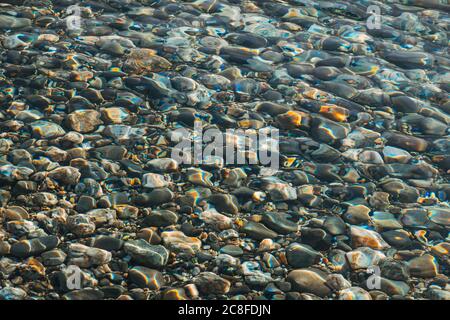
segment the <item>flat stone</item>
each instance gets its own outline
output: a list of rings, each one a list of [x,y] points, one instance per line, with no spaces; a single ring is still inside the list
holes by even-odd
[[[317,269],[313,268],[309,268],[305,269],[297,269],[292,271],[288,273],[287,279],[291,284],[293,290],[303,293],[311,293],[316,295],[320,297],[325,297],[331,293],[331,289],[326,285],[326,279],[327,275],[323,272]]]

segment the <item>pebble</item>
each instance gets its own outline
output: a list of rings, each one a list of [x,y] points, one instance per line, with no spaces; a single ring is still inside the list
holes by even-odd
[[[168,210],[155,210],[151,212],[149,216],[145,217],[144,222],[147,226],[162,227],[169,226],[174,224],[178,221],[178,217],[176,213],[172,211]]]
[[[51,250],[55,248],[59,245],[60,242],[57,236],[45,236],[44,237],[40,237],[28,240],[24,240],[11,244],[10,254],[16,257],[23,258],[39,255],[44,252]]]
[[[425,254],[425,255],[411,259],[408,263],[409,271],[411,275],[415,277],[426,278],[433,278],[438,274],[439,270],[439,266],[436,260],[436,258],[429,254]]]
[[[269,229],[262,224],[257,222],[251,221],[249,221],[242,227],[240,231],[246,234],[250,237],[257,240],[263,240],[267,238],[270,239],[277,237],[277,233]]]
[[[280,213],[270,212],[266,212],[262,217],[262,223],[272,230],[273,230],[278,233],[282,234],[286,234],[293,233],[297,232],[299,228],[297,224],[294,222],[288,219],[287,217]]]
[[[368,292],[363,289],[359,287],[352,287],[340,291],[339,294],[339,300],[372,300],[371,296]]]
[[[287,275],[287,279],[291,284],[293,290],[303,293],[311,293],[320,297],[325,297],[331,293],[331,289],[326,285],[326,275],[323,271],[313,268],[307,268],[305,269],[297,269],[292,271]]]
[[[92,266],[95,266],[107,264],[111,261],[112,256],[110,252],[102,249],[89,247],[78,243],[74,243],[69,246],[68,257],[70,265],[71,264],[77,265],[83,268],[88,268]]]
[[[291,266],[294,268],[304,268],[312,266],[320,261],[320,253],[315,250],[311,247],[307,245],[297,244],[299,243],[293,243],[287,248],[286,253],[286,257],[289,264]]]
[[[171,251],[182,252],[187,252],[193,254],[201,249],[201,242],[198,238],[194,237],[190,237],[186,236],[183,232],[179,231],[166,231],[161,233],[161,237],[164,243]]]
[[[165,285],[165,281],[162,273],[156,270],[141,266],[133,267],[129,272],[129,277],[130,281],[136,285],[141,288],[148,288],[151,290],[158,290]]]
[[[377,232],[359,227],[353,225],[350,230],[351,234],[352,242],[355,247],[363,247],[367,246],[373,249],[385,249],[389,247],[389,246]]]
[[[70,31],[66,24],[68,1],[25,1],[9,1],[0,9],[0,105],[0,267],[1,279],[0,299],[114,299],[123,300],[172,299],[179,300],[230,299],[237,300],[332,299],[351,300],[422,299],[448,300],[449,211],[450,187],[447,174],[450,169],[448,39],[447,33],[448,5],[438,1],[416,0],[382,2],[382,29],[366,28],[368,1],[290,1],[286,2],[218,0],[178,1],[87,1],[82,13],[82,28]],[[267,143],[258,143],[258,149],[240,154],[255,163],[230,163],[222,149],[198,162],[193,152],[199,137],[197,123],[204,129],[218,129],[225,141],[241,148],[249,141],[239,138],[236,129],[260,133],[278,129],[278,167],[269,168],[258,151],[267,151]],[[381,289],[365,288],[366,270],[373,265],[381,268]],[[80,290],[69,290],[66,283],[73,270],[83,275]],[[191,151],[178,160],[173,155],[181,150]]]
[[[169,251],[164,247],[160,245],[152,245],[141,239],[136,240],[130,240],[125,242],[124,247],[124,251],[131,256],[132,259],[141,264],[148,267],[152,268],[160,268],[164,267],[167,263],[169,256]]]

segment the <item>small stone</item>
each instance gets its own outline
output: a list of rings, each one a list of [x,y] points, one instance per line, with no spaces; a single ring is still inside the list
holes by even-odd
[[[275,231],[276,232],[283,234],[294,233],[298,231],[299,227],[296,223],[287,219],[282,213],[268,212],[262,215],[262,223],[264,224],[269,228]]]
[[[96,130],[97,128],[102,122],[100,119],[100,113],[95,110],[76,110],[68,115],[67,119],[68,125],[71,129],[77,132],[84,133],[88,133]]]
[[[149,215],[145,217],[144,222],[146,226],[155,227],[163,227],[172,225],[177,223],[178,219],[178,217],[176,213],[172,211],[168,210],[153,210]]]
[[[403,261],[398,261],[391,258],[389,258],[382,260],[379,264],[379,266],[381,270],[381,275],[386,278],[399,281],[406,281],[408,280],[410,275],[409,268],[407,263]]]
[[[78,236],[82,236],[89,235],[94,233],[96,229],[96,225],[95,224],[89,217],[85,215],[79,214],[80,215],[69,216],[67,220],[67,227],[70,231],[71,232]]]
[[[231,283],[227,280],[222,278],[214,273],[210,272],[203,272],[194,278],[193,282],[197,287],[202,294],[217,294],[219,295],[228,293],[230,289]]]
[[[367,207],[363,205],[356,205],[354,206],[349,206],[346,212],[343,216],[343,217],[348,223],[356,225],[361,224],[367,223],[370,219],[370,209]]]
[[[332,289],[332,290],[337,292],[343,290],[348,289],[351,287],[351,283],[347,280],[345,279],[343,275],[339,274],[331,274],[327,276],[326,281],[326,285]]]
[[[220,213],[219,213],[214,209],[210,209],[200,213],[199,218],[207,224],[217,230],[222,230],[231,229],[233,224],[233,223],[232,219]]]
[[[169,186],[170,182],[167,178],[163,175],[152,173],[148,173],[143,175],[143,186],[149,188],[163,188]]]
[[[74,243],[69,245],[69,251],[68,255],[70,264],[77,265],[82,268],[88,268],[92,266],[97,266],[106,264],[110,262],[112,257],[111,253],[105,250],[97,248],[89,247],[78,243]]]
[[[76,185],[79,181],[81,174],[78,169],[73,167],[67,166],[62,166],[64,167],[60,167],[53,170],[48,173],[48,177],[57,181],[64,185]]]
[[[42,207],[47,206],[53,206],[57,204],[58,202],[56,195],[46,192],[40,192],[33,195],[33,202],[37,205]]]
[[[346,224],[345,223],[340,217],[336,216],[327,216],[324,222],[324,227],[327,231],[329,233],[332,235],[339,235],[344,234],[347,228]]]
[[[357,287],[352,287],[340,291],[339,294],[339,300],[372,300],[372,298],[370,294],[365,290],[361,288]]]
[[[302,293],[311,293],[316,295],[320,297],[325,297],[331,293],[331,289],[326,285],[326,279],[327,275],[323,272],[317,269],[313,268],[309,268],[305,269],[297,269],[292,271],[288,273],[287,279],[291,284],[293,290]]]
[[[220,253],[226,254],[230,255],[234,257],[242,256],[244,252],[239,246],[231,245],[227,245],[220,248]]]
[[[161,233],[161,237],[165,245],[175,252],[186,252],[192,254],[200,250],[201,246],[201,242],[198,238],[192,237],[187,237],[183,232],[179,231],[167,231]]]
[[[262,240],[267,238],[272,239],[277,237],[279,235],[273,231],[269,229],[262,224],[257,222],[249,221],[242,227],[240,231],[247,234],[250,237],[257,240]]]
[[[60,243],[58,237],[54,236],[43,236],[45,237],[40,237],[28,240],[23,240],[12,244],[11,249],[11,255],[16,257],[23,258],[40,255],[42,253],[53,249],[57,247]]]
[[[14,287],[5,287],[1,289],[0,290],[0,300],[22,300],[26,299],[27,295],[27,294],[23,289]]]
[[[365,269],[379,264],[382,260],[386,258],[386,257],[382,252],[372,249],[368,247],[361,247],[346,253],[346,257],[349,264],[352,270]]]
[[[62,127],[57,124],[50,122],[40,120],[34,122],[30,124],[33,134],[39,138],[48,139],[55,138],[61,136],[62,136],[66,133]]]
[[[123,240],[117,238],[112,236],[107,236],[102,235],[95,237],[92,242],[92,247],[98,248],[101,249],[108,251],[118,251],[122,249],[124,242]]]
[[[87,289],[83,289],[72,291],[63,295],[63,299],[68,300],[100,300],[104,298],[104,293],[100,290],[96,289],[86,288]]]
[[[61,250],[57,249],[53,249],[53,250],[48,251],[41,254],[42,261],[45,266],[57,266],[62,264],[65,262],[67,255]]]
[[[380,290],[391,296],[397,295],[400,296],[405,296],[410,290],[410,288],[408,284],[402,281],[398,281],[387,279],[383,277],[380,277],[380,283],[381,287]]]
[[[408,262],[410,274],[414,277],[425,278],[430,278],[434,277],[438,274],[439,268],[436,258],[429,254],[425,254],[422,256],[414,258]]]
[[[408,232],[402,229],[397,229],[399,230],[391,230],[380,233],[384,240],[392,246],[398,249],[408,249],[412,244],[413,243]]]
[[[320,253],[309,246],[303,244],[293,243],[287,248],[286,253],[286,257],[289,265],[295,268],[302,268],[309,267],[319,262],[321,257]]]

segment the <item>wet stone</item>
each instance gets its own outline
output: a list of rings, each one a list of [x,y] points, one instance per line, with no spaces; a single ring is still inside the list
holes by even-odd
[[[359,247],[366,246],[375,249],[385,249],[389,247],[389,246],[382,238],[377,232],[359,227],[355,226],[350,227],[351,233],[352,242],[354,246]]]
[[[179,231],[167,231],[160,234],[164,244],[172,251],[181,252],[186,252],[190,254],[193,254],[201,249],[201,242],[198,238],[186,236],[183,232]]]
[[[11,255],[21,258],[39,255],[44,252],[51,250],[55,248],[59,245],[60,242],[57,236],[45,236],[28,240],[23,240],[12,244],[11,249]]]
[[[93,247],[101,249],[108,251],[118,251],[122,249],[124,242],[124,241],[115,237],[109,236],[100,235],[100,236],[95,237],[92,242],[92,247]]]
[[[416,258],[414,258],[408,262],[409,269],[412,276],[422,278],[430,278],[434,277],[438,274],[439,270],[439,266],[436,260],[436,258],[429,254],[424,255]]]
[[[31,129],[33,134],[37,137],[39,138],[48,139],[58,137],[63,135],[66,133],[62,127],[57,124],[51,122],[45,121],[43,121],[39,120],[41,121],[36,121],[30,124]]]
[[[369,28],[367,8],[372,1],[248,1],[226,0],[166,1],[81,1],[81,28],[70,28],[72,0],[5,0],[0,9],[0,299],[39,300],[150,300],[325,300],[448,300],[450,165],[450,84],[448,37],[449,8],[445,0],[380,1],[383,28]],[[381,287],[368,286],[379,266]],[[74,274],[80,275],[80,286],[70,286]]]
[[[250,237],[257,240],[262,240],[267,238],[272,239],[276,237],[277,237],[277,233],[269,229],[262,224],[257,222],[249,221],[242,227],[240,231],[246,234]]]
[[[320,270],[313,268],[308,268],[306,269],[297,269],[292,271],[288,274],[287,279],[291,284],[293,290],[300,292],[307,293],[311,293],[316,295],[320,297],[324,297],[331,293],[331,289],[326,285],[326,274]]]
[[[67,119],[69,127],[76,132],[85,133],[91,132],[96,130],[98,126],[102,123],[100,119],[100,113],[95,110],[78,110],[68,115]]]
[[[165,285],[165,281],[162,273],[156,270],[140,266],[132,268],[129,272],[129,277],[130,281],[137,285],[138,287],[143,288],[148,288],[151,290],[158,290]]]
[[[230,289],[231,284],[228,280],[224,279],[217,275],[211,272],[202,272],[197,276],[193,279],[193,283],[197,286],[199,290],[205,294],[226,294]]]
[[[315,250],[309,246],[296,243],[293,243],[287,248],[286,255],[289,265],[295,268],[303,268],[308,267],[320,261],[320,253]]]
[[[155,210],[151,212],[149,216],[145,217],[144,222],[147,226],[163,227],[175,224],[178,220],[178,217],[176,213],[172,211],[168,210]]]
[[[281,234],[285,234],[297,232],[298,230],[298,225],[294,222],[290,220],[281,213],[270,212],[266,212],[262,217],[262,223],[272,230]]]
[[[365,290],[359,287],[352,287],[340,291],[339,294],[339,300],[372,300],[372,298],[370,294]]]

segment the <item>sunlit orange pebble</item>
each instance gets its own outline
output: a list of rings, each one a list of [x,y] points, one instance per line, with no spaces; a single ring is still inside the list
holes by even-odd
[[[283,263],[281,264],[288,265],[288,262],[286,256],[284,252],[283,252],[279,254],[279,260]]]
[[[450,243],[446,242],[443,242],[431,247],[431,251],[435,254],[442,257],[449,256],[450,252]]]
[[[344,108],[333,105],[323,105],[325,106],[321,106],[319,112],[325,116],[333,120],[339,121],[340,122],[344,122],[346,121],[349,114],[348,110]]]
[[[326,101],[327,96],[326,92],[316,89],[307,89],[303,92],[303,96],[313,100]]]
[[[421,204],[425,203],[428,199],[423,197],[418,197],[420,198],[416,201]]]
[[[201,240],[205,240],[208,239],[208,233],[204,232],[202,232],[199,237]],[[196,238],[191,238],[194,239]]]
[[[266,197],[266,194],[265,193],[261,191],[256,191],[258,192],[254,192],[252,196],[252,200],[255,202],[257,202],[264,201]]]

